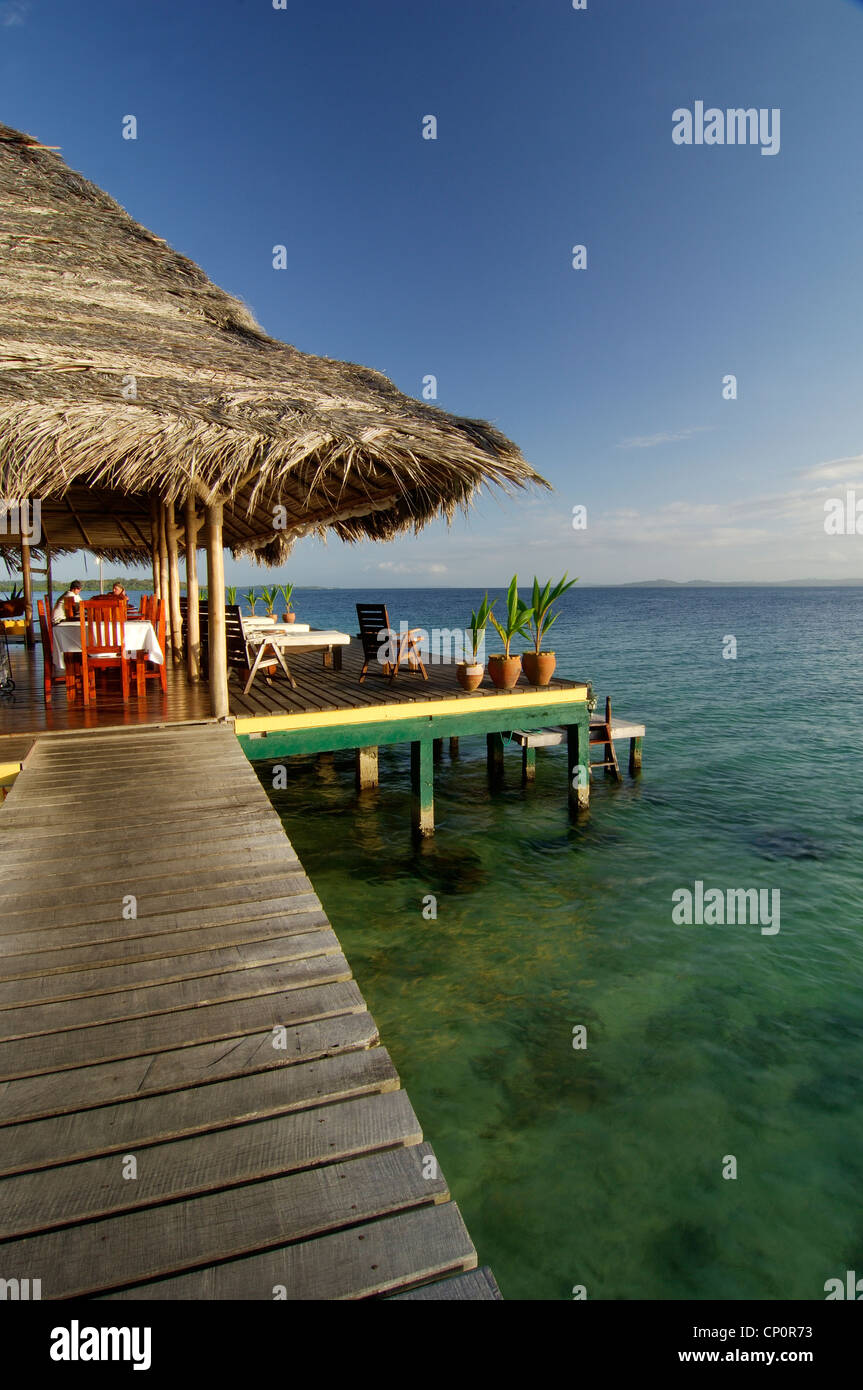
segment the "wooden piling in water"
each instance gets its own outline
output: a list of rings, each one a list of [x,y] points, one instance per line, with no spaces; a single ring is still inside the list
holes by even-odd
[[[642,759],[643,741],[642,737],[632,737],[630,740],[629,763],[629,772],[631,776],[635,776],[640,773],[642,765]]]
[[[412,824],[415,832],[423,836],[432,834],[434,829],[433,780],[433,748],[431,739],[423,739],[411,743],[411,760]]]
[[[570,810],[577,813],[588,809],[590,800],[589,747],[589,725],[587,719],[583,722],[566,725],[567,739],[568,798]]]
[[[491,732],[486,735],[487,749],[487,765],[489,776],[495,778],[502,777],[504,769],[504,750],[502,734],[498,732]]]
[[[358,747],[355,752],[356,785],[358,791],[373,789],[379,786],[379,750],[377,746]]]

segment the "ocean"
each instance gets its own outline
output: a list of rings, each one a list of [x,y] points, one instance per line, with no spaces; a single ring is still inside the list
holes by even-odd
[[[863,952],[860,773],[863,589],[819,588],[601,589],[574,587],[552,634],[561,676],[592,680],[601,701],[610,693],[615,713],[647,723],[642,777],[621,785],[595,778],[589,815],[576,825],[567,815],[563,751],[540,750],[535,785],[522,788],[518,749],[507,750],[504,786],[488,789],[484,739],[463,740],[457,760],[444,753],[435,774],[436,835],[420,847],[411,841],[408,750],[382,749],[380,789],[356,798],[351,754],[289,760],[287,789],[275,792],[267,763],[255,765],[326,908],[477,1247],[508,1298],[569,1300],[580,1285],[590,1299],[823,1299],[825,1281],[863,1267],[863,1108]],[[385,599],[394,626],[464,627],[479,590],[296,591],[297,618],[354,633],[356,600]],[[756,924],[680,924],[673,920],[673,894],[709,888],[778,891],[779,930],[768,934]]]

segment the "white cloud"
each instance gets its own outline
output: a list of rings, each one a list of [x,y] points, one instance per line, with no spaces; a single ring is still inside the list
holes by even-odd
[[[624,449],[643,449],[656,447],[666,444],[678,442],[688,439],[697,434],[710,431],[713,427],[693,427],[676,432],[664,431],[652,435],[627,438],[619,442],[618,447]]]
[[[424,563],[420,561],[384,561],[377,564],[376,569],[391,573],[406,574],[442,574],[447,572],[447,565],[440,563]]]
[[[24,24],[30,8],[29,0],[4,0],[0,5],[0,26],[5,27],[19,26]]]

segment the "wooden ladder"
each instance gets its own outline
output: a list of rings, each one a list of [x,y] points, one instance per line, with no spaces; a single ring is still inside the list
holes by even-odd
[[[606,702],[604,723],[592,725],[589,734],[589,747],[602,745],[604,749],[604,756],[602,761],[590,761],[589,748],[588,753],[590,776],[596,770],[603,768],[610,772],[618,782],[622,780],[612,734],[612,718],[610,697],[606,697]]]

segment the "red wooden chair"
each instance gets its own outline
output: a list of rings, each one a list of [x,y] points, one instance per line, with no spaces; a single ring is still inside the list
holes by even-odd
[[[43,656],[43,667],[44,697],[47,703],[50,699],[54,682],[53,665],[53,641],[51,613],[47,606],[47,600],[39,599],[37,605]]]
[[[38,600],[37,604],[43,652],[43,671],[45,700],[49,700],[54,686],[60,683],[60,678],[56,673],[54,665],[54,650],[53,617],[51,608],[46,600]],[[68,699],[73,701],[76,697],[81,677],[81,659],[78,653],[65,653],[64,676]]]
[[[123,698],[127,699],[129,695],[129,665],[125,650],[125,606],[122,602],[113,604],[102,601],[85,601],[80,604],[81,640],[81,667],[84,703],[89,705],[91,697],[96,698],[95,674],[97,670],[120,670]]]
[[[135,666],[137,694],[142,697],[146,691],[146,680],[151,679],[159,679],[163,693],[167,693],[167,668],[165,608],[163,600],[153,595],[145,601],[142,597],[141,610],[141,617],[153,624],[163,657],[162,663],[155,663],[149,660],[145,651],[138,651],[135,655]]]

